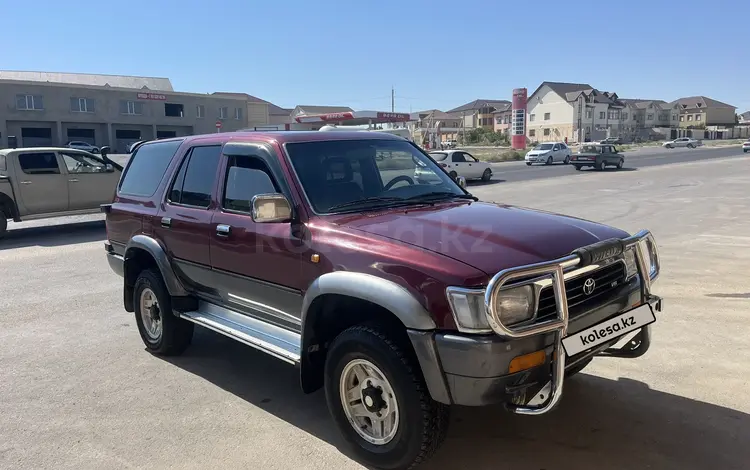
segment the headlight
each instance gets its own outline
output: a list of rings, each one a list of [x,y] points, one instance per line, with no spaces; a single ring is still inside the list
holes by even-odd
[[[486,317],[484,302],[484,290],[472,290],[453,287],[449,287],[446,292],[451,309],[457,326],[459,331],[467,333],[481,333],[492,332]]]
[[[647,237],[639,241],[643,258],[644,265],[652,281],[659,277],[660,269],[660,263],[658,249],[653,235],[649,234]],[[624,258],[626,265],[628,279],[638,270],[633,266],[638,264],[635,259],[635,246],[624,252]]]
[[[623,254],[626,270],[626,279],[630,279],[636,275],[637,275],[638,271],[635,252],[635,248],[636,247],[632,246],[625,250]]]
[[[533,316],[535,307],[534,290],[530,284],[523,286],[500,290],[496,306],[499,318],[504,325],[509,326],[528,320]]]

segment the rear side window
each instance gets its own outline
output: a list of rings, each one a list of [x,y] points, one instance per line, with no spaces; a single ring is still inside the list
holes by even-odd
[[[153,196],[160,183],[171,160],[183,141],[158,142],[143,144],[130,158],[130,162],[123,175],[120,187],[120,194],[148,197]]]
[[[51,152],[41,152],[37,153],[23,153],[18,156],[20,166],[23,172],[27,174],[60,174],[60,170],[55,153]]]
[[[185,158],[177,174],[170,193],[170,203],[205,208],[209,207],[211,200],[211,196],[214,185],[221,152],[221,145],[212,146],[194,147]]]
[[[452,162],[456,163],[465,162],[466,162],[466,160],[463,155],[463,154],[459,152],[456,152],[452,154]]]

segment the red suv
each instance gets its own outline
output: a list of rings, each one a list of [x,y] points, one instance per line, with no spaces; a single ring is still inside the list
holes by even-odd
[[[108,241],[105,246],[111,268],[124,277],[124,309],[133,313],[146,348],[156,354],[179,355],[190,344],[196,323],[298,367],[305,393],[324,387],[331,416],[360,459],[378,468],[408,468],[427,459],[439,446],[446,432],[448,405],[504,404],[513,412],[539,416],[559,403],[565,378],[583,369],[596,356],[638,357],[648,349],[655,312],[661,311],[661,299],[650,292],[661,267],[654,238],[645,230],[633,236],[615,228],[575,218],[477,200],[413,143],[390,134],[354,132],[238,132],[145,142],[134,151],[120,180],[113,203],[105,206]],[[434,175],[418,182],[412,178],[416,169]]]

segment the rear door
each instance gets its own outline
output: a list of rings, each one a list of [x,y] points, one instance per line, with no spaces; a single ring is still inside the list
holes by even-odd
[[[17,154],[17,171],[15,176],[19,195],[18,205],[22,215],[30,215],[68,211],[68,188],[67,175],[61,169],[60,160],[55,152],[21,152]]]
[[[215,191],[218,167],[221,153],[221,145],[197,145],[186,150],[178,168],[167,188],[165,200],[161,202],[161,208],[157,216],[157,222],[153,228],[155,236],[166,248],[180,277],[194,290],[206,292],[211,284],[209,243],[211,238],[211,211],[216,208]]]
[[[102,204],[111,202],[120,176],[120,172],[108,167],[106,163],[101,159],[88,154],[72,150],[58,152],[64,163],[67,174],[69,205],[69,210],[79,210],[96,209]]]

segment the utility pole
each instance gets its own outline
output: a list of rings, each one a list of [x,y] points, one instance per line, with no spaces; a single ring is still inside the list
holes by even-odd
[[[392,85],[391,102],[391,111],[394,112],[395,112],[395,91]]]

